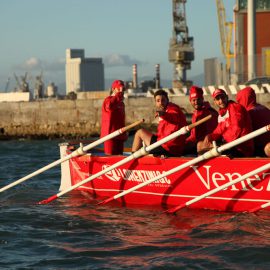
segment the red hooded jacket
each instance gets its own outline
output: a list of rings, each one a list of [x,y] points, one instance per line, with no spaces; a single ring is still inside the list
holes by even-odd
[[[157,132],[157,141],[173,133],[183,127],[187,125],[186,118],[184,114],[181,110],[179,106],[173,103],[169,102],[165,111],[164,115],[160,116],[159,118],[159,122]],[[167,151],[174,155],[178,156],[182,155],[184,148],[185,140],[186,136],[185,135],[181,135],[171,140],[166,143],[162,144],[162,147]]]
[[[269,124],[270,124],[270,110],[266,107],[260,104],[256,103],[256,95],[254,91],[251,87],[246,87],[237,93],[236,98],[237,102],[243,106],[245,107],[249,114],[251,119],[253,130],[256,130],[260,128]],[[256,151],[256,153],[258,149],[258,153],[263,153],[264,152],[264,148],[267,143],[270,142],[270,132],[267,132],[263,134],[254,138],[254,142]]]
[[[217,140],[222,138],[226,142],[230,142],[247,134],[251,132],[252,130],[251,120],[248,113],[245,108],[241,105],[233,101],[229,100],[226,109],[219,109],[218,125],[214,131],[210,134],[211,140]],[[253,140],[249,140],[235,147],[239,152],[243,153],[244,156],[252,156],[254,151],[254,145]]]
[[[209,102],[204,102],[201,110],[196,110],[193,112],[192,119],[192,123],[196,122],[201,119],[211,114],[212,116],[209,120],[196,127],[191,130],[190,135],[186,140],[186,142],[191,142],[196,143],[199,141],[203,140],[205,136],[213,131],[216,127],[218,123],[218,112],[210,106]]]
[[[102,111],[101,128],[100,137],[103,137],[125,126],[125,105],[123,101],[123,98],[122,93],[117,93],[113,96],[109,96],[104,99],[102,106]],[[124,133],[114,138],[116,140],[121,140],[123,141],[127,139],[127,133]]]

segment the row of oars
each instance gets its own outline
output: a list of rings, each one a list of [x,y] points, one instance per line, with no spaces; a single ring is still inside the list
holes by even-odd
[[[270,125],[261,128],[231,142],[214,148],[200,156],[189,161],[145,182],[133,187],[107,199],[99,204],[105,204],[113,200],[124,196],[142,187],[180,170],[206,159],[211,159],[209,158],[220,156],[222,152],[264,133],[270,130]],[[193,128],[208,120],[211,116],[210,115],[190,125],[184,127],[163,139],[151,145],[142,148],[134,153],[105,169],[62,191],[38,203],[41,204],[46,204],[81,186],[114,169],[134,159],[144,156],[157,147],[170,140],[178,136],[183,135],[190,131]],[[40,169],[0,189],[0,193],[37,175],[55,166],[76,156],[85,155],[87,151],[108,140],[113,138],[142,123],[145,120],[141,120],[122,128],[84,147],[82,146],[65,157],[55,161]],[[174,213],[181,209],[207,197],[217,192],[244,180],[249,177],[266,170],[270,168],[270,163],[267,164],[240,177],[228,183],[199,196],[185,203],[167,210],[166,213]],[[270,206],[270,202],[250,210],[251,213],[267,207]]]
[[[137,151],[133,153],[127,157],[99,172],[72,186],[52,196],[47,199],[40,202],[38,203],[41,204],[46,204],[54,200],[75,189],[89,182],[122,165],[125,164],[130,161],[143,156],[147,154],[152,150],[166,142],[181,135],[185,134],[194,127],[206,121],[211,118],[211,115],[208,116],[190,125],[183,127],[179,130],[160,140],[146,147],[143,147]]]
[[[111,197],[107,199],[99,204],[104,204],[116,199],[120,198],[138,189],[167,176],[188,167],[197,163],[201,161],[215,157],[220,156],[222,152],[227,150],[240,144],[255,137],[260,135],[270,130],[270,125],[268,125],[250,133],[242,137],[237,139],[232,142],[227,143],[219,147],[216,147],[207,152],[202,155],[161,174],[140,184]],[[221,186],[191,200],[185,203],[170,209],[164,212],[170,213],[174,213],[181,209],[209,196],[237,183],[244,180],[249,177],[266,170],[270,168],[270,163],[267,164],[240,177],[235,180]],[[264,206],[263,208],[270,206],[270,201],[269,204]],[[256,209],[252,210],[256,212]]]

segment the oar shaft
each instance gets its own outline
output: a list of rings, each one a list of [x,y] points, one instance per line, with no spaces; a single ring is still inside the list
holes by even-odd
[[[260,205],[248,211],[248,212],[253,213],[257,212],[258,211],[266,208],[270,206],[270,202],[267,202],[267,203]]]
[[[117,199],[126,195],[145,186],[154,182],[160,179],[170,175],[181,170],[197,163],[208,158],[213,157],[212,151],[208,151],[210,152],[205,153],[202,155],[176,167],[172,169],[146,181],[120,193],[104,201],[103,204],[113,200],[113,199]]]
[[[85,184],[110,171],[136,158],[138,158],[142,156],[143,155],[147,154],[147,153],[144,148],[143,148],[139,150],[127,157],[99,172],[70,187],[52,196],[48,199],[39,202],[39,204],[46,204],[56,199],[73,190]]]
[[[87,151],[106,141],[115,137],[136,126],[144,122],[144,119],[142,119],[122,128],[119,129],[109,134],[86,146],[82,147],[80,147],[74,151],[70,154],[47,165],[39,169],[34,172],[27,175],[5,186],[0,189],[0,193],[27,180],[33,177],[62,163],[74,157],[85,154]]]
[[[200,156],[196,158],[187,162],[172,169],[157,176],[139,184],[129,189],[118,194],[113,197],[115,199],[117,199],[130,193],[145,186],[154,182],[160,179],[170,175],[178,171],[201,161],[205,159],[204,156]]]
[[[198,125],[199,125],[204,122],[210,119],[211,117],[211,115],[209,115],[204,118],[194,123],[187,126],[182,127],[181,129],[169,135],[146,147],[145,149],[147,153],[151,152],[154,149],[159,146],[160,146],[165,143],[181,135],[185,134],[191,130],[193,128]]]
[[[0,189],[0,192],[2,192],[6,190],[23,182],[45,171],[52,168],[57,165],[67,160],[66,156],[65,158],[56,161],[44,167],[43,167],[36,171],[30,174],[15,181],[5,186]]]
[[[260,135],[270,130],[270,129],[269,125],[262,128],[244,136],[241,138],[235,140],[233,144],[231,142],[217,148],[216,149],[214,148],[200,156],[183,164],[172,169],[142,183],[120,193],[114,196],[109,198],[101,203],[102,204],[108,203],[114,199],[117,199],[145,186],[162,178],[178,171],[187,167],[195,164],[203,160],[210,159],[210,158],[219,156],[222,152],[223,151],[235,146],[245,141]],[[181,204],[181,208],[183,207]],[[167,211],[170,212],[170,210]]]
[[[183,208],[199,201],[216,193],[227,188],[240,182],[250,177],[266,170],[270,168],[270,163],[269,163],[260,167],[241,176],[236,179],[221,186],[207,192],[199,196],[192,199],[185,203],[170,209],[165,212],[169,213],[174,213]]]
[[[86,152],[91,149],[101,144],[106,141],[115,137],[138,125],[144,122],[144,119],[140,120],[139,120],[129,125],[119,129],[107,135],[92,143],[82,148],[83,152]]]
[[[209,191],[209,192],[206,193],[193,199],[186,203],[187,206],[193,203],[197,202],[202,199],[206,197],[210,196],[222,190],[240,182],[254,175],[266,170],[270,168],[270,163],[267,164],[262,166],[254,170],[243,175],[236,179],[221,186]]]
[[[222,146],[218,147],[220,148],[217,150],[222,152],[231,148],[242,143],[260,135],[270,130],[270,125],[267,125],[250,133],[231,142],[227,143]]]

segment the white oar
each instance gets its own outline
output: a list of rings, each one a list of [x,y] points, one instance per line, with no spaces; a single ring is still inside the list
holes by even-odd
[[[221,186],[207,192],[191,200],[180,205],[170,209],[164,212],[170,213],[174,213],[183,208],[201,200],[214,194],[215,193],[233,185],[246,179],[247,178],[266,170],[270,168],[270,163],[269,163],[260,167],[241,176],[236,179]]]
[[[144,147],[127,157],[99,172],[72,186],[71,187],[56,194],[43,201],[39,202],[39,204],[46,204],[54,200],[71,191],[88,182],[93,180],[102,175],[130,161],[145,155],[155,148],[181,135],[183,135],[190,131],[192,128],[206,121],[211,118],[211,115],[208,116],[194,123],[187,126],[183,127],[179,130],[160,140],[146,147]]]
[[[105,200],[99,204],[104,204],[109,202],[115,199],[117,199],[130,193],[138,189],[158,180],[178,171],[182,169],[186,168],[199,162],[210,158],[219,156],[222,152],[231,148],[246,141],[262,134],[270,130],[270,125],[269,125],[262,128],[252,132],[240,138],[239,138],[232,142],[227,143],[217,148],[214,148],[210,150],[202,155],[176,167],[172,169],[142,183],[122,192]]]
[[[54,167],[59,164],[72,158],[77,156],[86,154],[87,151],[106,141],[115,137],[136,126],[144,122],[144,119],[137,121],[125,127],[119,129],[109,134],[86,146],[82,147],[82,146],[77,149],[70,154],[43,167],[22,178],[19,179],[5,186],[0,189],[0,193],[12,187],[29,179],[45,171]]]

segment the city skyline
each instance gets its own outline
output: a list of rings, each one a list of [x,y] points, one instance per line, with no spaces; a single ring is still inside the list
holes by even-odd
[[[5,89],[8,78],[14,81],[14,73],[21,77],[26,72],[33,78],[42,72],[47,81],[53,81],[57,84],[65,81],[65,52],[66,48],[85,49],[85,57],[101,57],[104,63],[106,79],[118,78],[127,80],[132,78],[132,64],[138,64],[138,78],[155,76],[155,65],[160,63],[161,80],[172,80],[173,74],[173,64],[168,61],[168,52],[170,39],[172,35],[172,0],[166,0],[110,0],[59,0],[55,1],[51,0],[12,0],[1,2],[0,23],[2,38],[0,54],[1,59],[0,68],[0,91]],[[186,13],[189,35],[194,38],[195,60],[191,64],[191,69],[186,73],[189,78],[203,73],[203,60],[214,57],[223,58],[220,47],[220,42],[216,4],[214,0],[207,0],[201,1],[189,0],[186,4]],[[233,12],[234,0],[226,0],[224,3],[228,21],[233,21]]]

